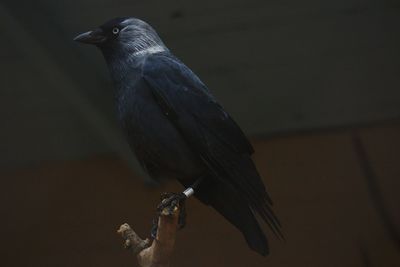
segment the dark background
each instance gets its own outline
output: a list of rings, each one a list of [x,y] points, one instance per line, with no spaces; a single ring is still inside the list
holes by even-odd
[[[264,258],[250,251],[239,233],[212,210],[193,200],[188,201],[188,226],[179,233],[172,266],[400,266],[400,179],[400,4],[392,0],[266,1],[262,0],[180,1],[89,0],[75,1],[19,1],[3,0],[0,4],[0,116],[1,120],[0,143],[0,253],[3,266],[136,266],[135,258],[122,248],[120,239],[115,232],[120,224],[128,221],[143,237],[148,235],[160,193],[183,189],[172,181],[158,187],[151,185],[147,177],[138,167],[114,120],[112,87],[102,55],[92,47],[79,45],[71,41],[77,33],[88,30],[115,16],[135,16],[145,20],[155,27],[172,51],[197,73],[248,134],[256,148],[255,160],[276,204],[276,210],[283,223],[286,242],[280,242],[270,235],[271,255]]]

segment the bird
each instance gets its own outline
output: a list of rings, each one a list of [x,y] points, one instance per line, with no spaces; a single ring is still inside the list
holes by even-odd
[[[141,165],[153,179],[176,179],[186,188],[183,192],[170,195],[167,202],[172,206],[192,195],[206,205],[212,207],[241,232],[250,248],[264,257],[269,254],[269,243],[259,221],[264,221],[278,238],[283,238],[280,222],[272,209],[272,201],[252,159],[254,149],[240,127],[218,102],[209,89],[192,70],[181,61],[169,50],[153,27],[144,21],[134,17],[119,17],[110,20],[95,29],[76,35],[75,41],[96,46],[102,53],[109,70],[114,89],[116,112],[116,117],[130,146]]]

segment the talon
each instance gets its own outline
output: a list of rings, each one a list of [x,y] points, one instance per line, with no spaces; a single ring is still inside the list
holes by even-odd
[[[158,217],[160,216],[155,217],[157,218],[153,218],[151,232],[150,234],[152,239],[155,239],[157,234],[158,226]]]
[[[158,204],[157,209],[157,217],[153,219],[153,223],[151,231],[151,236],[154,240],[156,238],[158,226],[158,219],[161,213],[167,215],[171,215],[179,205],[179,211],[178,226],[180,230],[185,226],[186,222],[186,212],[185,205],[186,195],[182,193],[162,193],[161,196],[161,203]]]
[[[184,194],[180,193],[164,193],[162,196],[162,200],[160,204],[158,205],[157,210],[160,211],[165,210],[163,209],[168,208],[168,210],[171,214],[172,213],[175,207],[176,207],[186,199],[186,197]]]
[[[186,223],[186,206],[183,201],[183,203],[180,207],[180,211],[178,219],[178,229],[183,229],[185,227]]]

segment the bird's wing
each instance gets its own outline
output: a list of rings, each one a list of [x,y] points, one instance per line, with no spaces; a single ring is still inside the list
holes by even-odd
[[[249,205],[255,211],[270,225],[274,232],[280,234],[279,223],[270,206],[272,204],[259,175],[250,157],[253,152],[253,148],[239,127],[234,121],[215,100],[206,87],[192,71],[176,59],[166,55],[159,54],[148,57],[143,67],[143,78],[147,82],[152,93],[163,112],[175,126],[189,145],[201,158],[210,170],[214,177],[234,189]]]
[[[204,123],[203,126],[208,128],[213,134],[217,138],[238,153],[252,154],[254,150],[244,134],[238,126],[232,119],[215,100],[206,87],[194,73],[182,63],[170,57],[159,55],[148,57],[144,66],[143,72],[143,76],[151,87],[153,93],[164,112],[168,112],[173,116],[178,115],[180,120],[183,114],[188,116],[200,123]]]

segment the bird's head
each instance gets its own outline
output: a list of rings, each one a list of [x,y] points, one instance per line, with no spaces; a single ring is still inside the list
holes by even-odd
[[[106,58],[122,58],[140,56],[145,54],[166,51],[167,49],[154,29],[148,24],[140,19],[129,17],[122,18],[116,18],[107,22],[95,29],[78,35],[73,40],[83,43],[94,45],[101,49]]]

